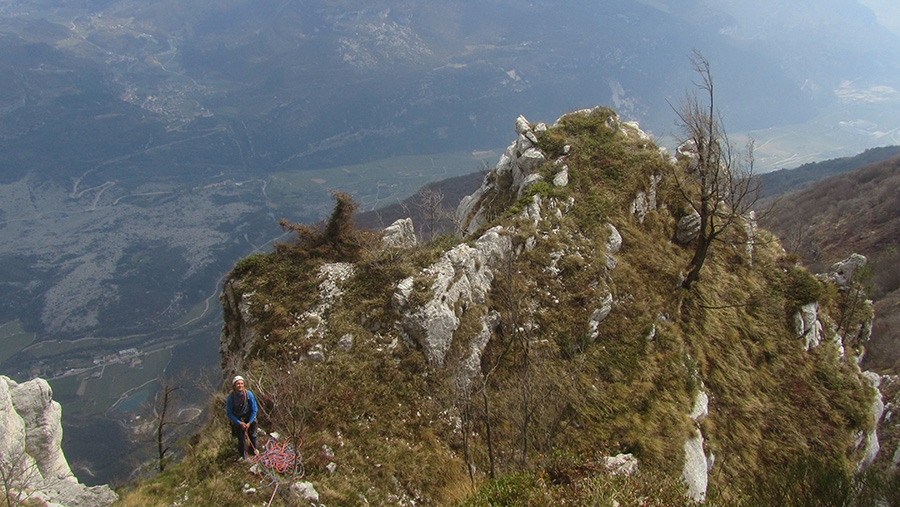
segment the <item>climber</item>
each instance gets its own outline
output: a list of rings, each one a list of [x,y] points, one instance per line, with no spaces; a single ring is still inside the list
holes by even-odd
[[[226,399],[226,413],[231,422],[232,433],[238,440],[239,459],[247,459],[247,438],[249,435],[250,452],[254,454],[258,453],[256,434],[257,428],[256,418],[258,409],[257,403],[253,393],[245,389],[243,376],[238,375],[233,378],[232,383],[233,390]]]

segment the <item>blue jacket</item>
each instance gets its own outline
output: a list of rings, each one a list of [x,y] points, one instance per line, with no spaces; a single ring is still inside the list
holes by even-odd
[[[252,392],[245,390],[244,402],[238,406],[232,406],[239,403],[236,393],[233,391],[227,396],[226,403],[226,412],[229,419],[235,424],[240,424],[245,417],[250,416],[245,422],[250,423],[255,421],[258,409],[257,403]]]

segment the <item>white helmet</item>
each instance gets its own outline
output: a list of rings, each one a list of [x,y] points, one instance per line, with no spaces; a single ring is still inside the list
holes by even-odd
[[[238,381],[244,381],[244,379],[242,376],[238,375],[234,377],[232,381],[232,385],[233,385]]]

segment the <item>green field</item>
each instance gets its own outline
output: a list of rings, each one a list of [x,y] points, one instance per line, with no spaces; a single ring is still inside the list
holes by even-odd
[[[42,358],[70,353],[70,352],[102,347],[119,350],[140,345],[142,341],[146,339],[146,335],[132,335],[124,337],[104,338],[90,337],[72,341],[60,340],[49,340],[40,342],[32,346],[27,348],[28,353],[34,357],[38,358]]]
[[[266,191],[274,207],[291,206],[313,202],[324,202],[329,210],[332,204],[327,192],[334,190],[349,193],[360,206],[360,211],[369,211],[396,203],[416,193],[420,187],[426,184],[476,172],[486,165],[490,167],[496,163],[502,150],[478,152],[457,152],[428,155],[398,156],[366,163],[312,170],[292,171],[273,173]]]
[[[155,388],[154,383],[164,372],[172,357],[172,348],[166,348],[141,355],[140,364],[133,367],[128,363],[116,363],[94,368],[79,374],[53,379],[50,382],[56,396],[78,396],[80,402],[76,404],[71,403],[66,406],[66,410],[79,413],[83,416],[95,412],[104,412],[123,403],[127,404],[133,396],[143,400]],[[102,375],[98,378],[91,378],[95,373],[102,370]]]
[[[886,96],[882,100],[858,101],[850,106],[846,103],[836,102],[807,123],[753,131],[748,133],[755,141],[756,172],[765,172],[781,169],[791,169],[807,163],[856,155],[870,148],[883,146],[900,145],[900,97]]]
[[[23,324],[18,320],[14,320],[0,325],[0,363],[11,357],[32,343],[36,336],[36,333],[29,333],[24,331]]]

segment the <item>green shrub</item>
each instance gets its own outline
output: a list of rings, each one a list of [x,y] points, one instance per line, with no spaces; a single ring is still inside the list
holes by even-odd
[[[824,294],[823,286],[814,276],[804,269],[796,267],[793,267],[788,270],[786,278],[785,294],[787,301],[787,310],[789,315],[795,313],[802,306],[809,303],[820,301]]]
[[[459,507],[522,507],[534,505],[531,499],[539,493],[539,484],[538,477],[529,471],[505,476],[488,482],[479,489],[477,493],[465,501],[459,504]]]

